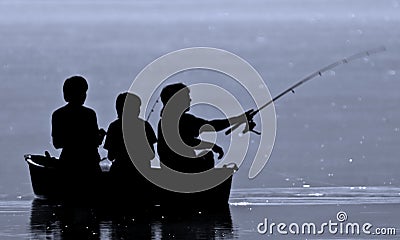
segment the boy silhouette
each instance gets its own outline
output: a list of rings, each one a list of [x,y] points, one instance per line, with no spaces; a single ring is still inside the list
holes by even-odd
[[[196,173],[205,171],[214,167],[214,158],[213,153],[217,153],[220,160],[223,157],[224,153],[222,148],[216,144],[202,140],[198,137],[202,132],[213,131],[221,131],[229,127],[233,124],[246,121],[249,113],[242,114],[228,119],[220,119],[208,120],[195,116],[189,112],[191,105],[190,89],[184,83],[176,83],[164,87],[161,93],[161,100],[164,106],[161,112],[161,118],[158,125],[158,139],[157,150],[162,164],[176,171],[188,173]],[[202,150],[207,152],[204,156],[198,157],[195,150]]]
[[[83,106],[86,99],[88,87],[86,79],[81,76],[73,76],[65,80],[63,87],[63,93],[64,99],[68,104],[56,110],[52,115],[52,139],[54,147],[62,150],[60,157],[63,168],[65,181],[68,182],[67,186],[71,190],[80,186],[86,186],[96,181],[96,177],[100,174],[101,170],[99,164],[100,158],[97,147],[101,144],[106,133],[103,129],[98,128],[96,113],[91,109]]]
[[[126,98],[129,97],[129,100],[133,109],[133,115],[129,116],[129,121],[127,124],[131,125],[127,129],[135,131],[135,132],[131,134],[135,136],[135,140],[131,143],[136,152],[142,151],[141,146],[147,141],[153,153],[145,154],[154,156],[154,145],[157,141],[155,134],[150,124],[139,117],[141,102],[140,98],[134,94],[125,92],[118,95],[116,102],[116,109],[118,118],[109,125],[105,142],[104,148],[108,150],[108,159],[113,161],[110,171],[114,176],[136,176],[137,171],[126,149],[122,125],[123,110]],[[140,131],[144,125],[146,137]],[[139,159],[139,161],[146,161],[150,159]],[[150,160],[148,163],[148,167],[150,167]],[[147,156],[139,155],[147,158]]]

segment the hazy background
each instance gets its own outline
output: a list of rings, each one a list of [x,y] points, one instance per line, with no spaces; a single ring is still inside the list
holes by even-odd
[[[302,86],[276,103],[277,131],[275,146],[267,166],[255,180],[248,180],[247,175],[255,150],[253,145],[249,156],[234,177],[230,212],[222,222],[187,220],[175,222],[163,217],[146,222],[135,221],[127,225],[95,219],[86,223],[83,209],[77,211],[81,225],[97,223],[99,239],[109,239],[116,233],[130,238],[144,234],[156,239],[175,231],[182,239],[197,236],[219,239],[282,239],[280,235],[270,236],[257,234],[257,224],[267,217],[272,221],[301,223],[307,221],[321,223],[335,218],[338,211],[346,211],[351,222],[370,222],[376,227],[395,227],[399,233],[400,162],[399,157],[400,135],[400,27],[400,0],[266,0],[244,1],[227,0],[119,1],[0,1],[0,151],[0,239],[61,239],[63,216],[55,214],[59,205],[42,205],[34,200],[27,166],[23,158],[24,153],[41,154],[46,150],[57,157],[60,153],[51,145],[50,118],[52,111],[63,105],[62,84],[67,77],[77,74],[85,76],[90,84],[86,105],[96,110],[100,127],[106,128],[116,117],[114,106],[116,96],[129,88],[136,75],[149,63],[166,53],[183,48],[200,46],[226,49],[245,59],[260,73],[274,96],[308,74],[331,62],[360,51],[385,45],[388,51],[337,68]],[[183,81],[192,83],[203,81],[217,83],[229,90],[244,103],[246,109],[253,107],[247,100],[242,90],[232,85],[230,79],[222,75],[205,71],[191,71],[176,76],[168,81]],[[374,236],[344,236],[327,234],[317,238],[342,239],[370,239]],[[205,118],[220,116],[218,112],[197,108],[195,113]],[[150,121],[154,128],[157,124],[160,106],[157,105]],[[294,240],[312,236],[286,236]],[[227,140],[219,138],[221,146],[227,146]],[[252,134],[252,140],[257,143],[258,137]],[[100,148],[101,155],[106,157],[106,151]]]
[[[388,51],[335,69],[324,76],[300,87],[295,95],[291,94],[278,101],[275,106],[278,115],[276,143],[268,165],[255,180],[248,180],[247,175],[252,159],[247,159],[234,178],[234,189],[247,188],[302,187],[305,183],[313,186],[400,186],[399,162],[400,129],[399,92],[400,54],[399,1],[391,0],[317,0],[258,0],[245,2],[241,1],[0,1],[0,147],[2,155],[0,159],[0,196],[7,198],[32,194],[28,170],[22,156],[27,153],[42,153],[47,149],[54,155],[60,155],[51,145],[50,118],[52,111],[63,105],[62,83],[69,76],[80,73],[89,80],[89,89],[86,105],[96,110],[100,127],[106,128],[115,117],[114,102],[118,93],[127,90],[140,70],[156,58],[171,51],[187,47],[204,46],[220,48],[233,52],[248,61],[263,76],[273,97],[307,74],[342,57],[364,50],[385,45]],[[151,118],[152,126],[156,126],[158,111]],[[101,156],[107,153],[101,149]],[[212,118],[205,113],[203,117]]]

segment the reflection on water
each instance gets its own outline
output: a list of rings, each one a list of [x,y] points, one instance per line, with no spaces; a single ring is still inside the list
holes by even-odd
[[[32,239],[167,239],[171,238],[180,239],[232,239],[237,237],[233,228],[229,206],[216,212],[214,211],[192,212],[176,209],[160,210],[156,209],[139,211],[129,211],[129,212],[100,209],[95,209],[89,207],[55,203],[50,201],[36,199],[32,201],[30,221],[30,228]]]
[[[392,187],[357,186],[347,187],[311,187],[307,186],[302,188],[264,188],[236,189],[232,190],[230,198],[230,204],[234,206],[254,206],[279,205],[283,206],[292,205],[309,205],[348,204],[400,204],[400,188]]]
[[[336,218],[336,214],[341,211],[346,212],[349,218],[349,222],[370,223],[377,227],[393,227],[400,233],[400,188],[361,186],[343,187],[319,188],[313,187],[295,188],[232,189],[230,199],[230,206],[218,212],[186,212],[178,208],[162,209],[158,207],[150,211],[146,210],[129,212],[126,208],[118,212],[113,209],[95,209],[87,207],[73,207],[52,202],[36,199],[31,195],[27,196],[0,198],[0,239],[133,239],[185,239],[282,239],[281,235],[260,235],[257,231],[257,224],[267,218],[272,222],[285,222],[292,223],[315,222],[319,224]],[[371,236],[336,236],[340,239],[371,239]],[[336,237],[328,233],[317,237],[321,239],[331,239]],[[285,239],[299,239],[299,235],[285,236]],[[388,236],[384,239],[398,239],[398,236]]]

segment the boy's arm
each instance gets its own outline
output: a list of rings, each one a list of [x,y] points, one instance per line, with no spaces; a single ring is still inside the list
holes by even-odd
[[[155,152],[154,145],[157,141],[157,139],[154,131],[150,124],[146,121],[145,124],[145,131],[148,143],[149,143],[151,150],[152,148],[153,153]]]
[[[108,150],[107,151],[107,157],[109,160],[113,160],[115,159],[115,155],[113,150],[112,147],[113,132],[110,125],[107,131],[107,132],[104,145],[104,149]]]
[[[52,139],[53,146],[57,149],[63,148],[64,146],[64,144],[62,140],[62,127],[59,125],[63,125],[60,123],[60,119],[59,119],[57,114],[55,113],[53,113],[51,123],[52,127],[51,131]]]
[[[201,129],[203,131],[201,132],[212,131],[216,131],[218,132],[238,123],[242,123],[246,122],[247,119],[249,119],[249,116],[252,110],[250,110],[245,113],[237,116],[232,117],[228,119],[219,119],[208,121],[206,125]]]
[[[106,136],[106,132],[103,128],[99,129],[97,121],[97,117],[95,112],[93,111],[95,110],[90,109],[92,122],[93,129],[92,130],[94,135],[94,139],[93,139],[96,146],[100,146],[101,145],[103,141],[105,136]]]

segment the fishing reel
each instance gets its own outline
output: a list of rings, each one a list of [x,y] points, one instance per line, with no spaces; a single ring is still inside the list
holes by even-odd
[[[244,134],[248,132],[252,132],[258,135],[261,135],[261,132],[254,130],[254,129],[256,125],[256,124],[253,119],[249,119],[248,118],[247,123],[243,131],[241,132]]]
[[[253,118],[256,114],[257,112],[252,109],[248,111],[247,111],[245,115],[246,115],[247,120],[246,125],[243,131],[241,132],[244,134],[248,132],[252,132],[258,135],[261,135],[261,132],[254,130],[256,123],[255,123]]]
[[[247,121],[245,123],[246,125],[243,131],[241,132],[244,134],[248,132],[252,132],[258,135],[262,135],[260,134],[262,133],[255,130],[254,129],[256,125],[256,124],[253,119],[253,117],[260,111],[258,110],[250,109],[252,110],[248,110],[245,114],[246,118]],[[241,125],[244,123],[242,122],[238,123],[237,123],[225,132],[226,135],[228,135],[231,133]]]

